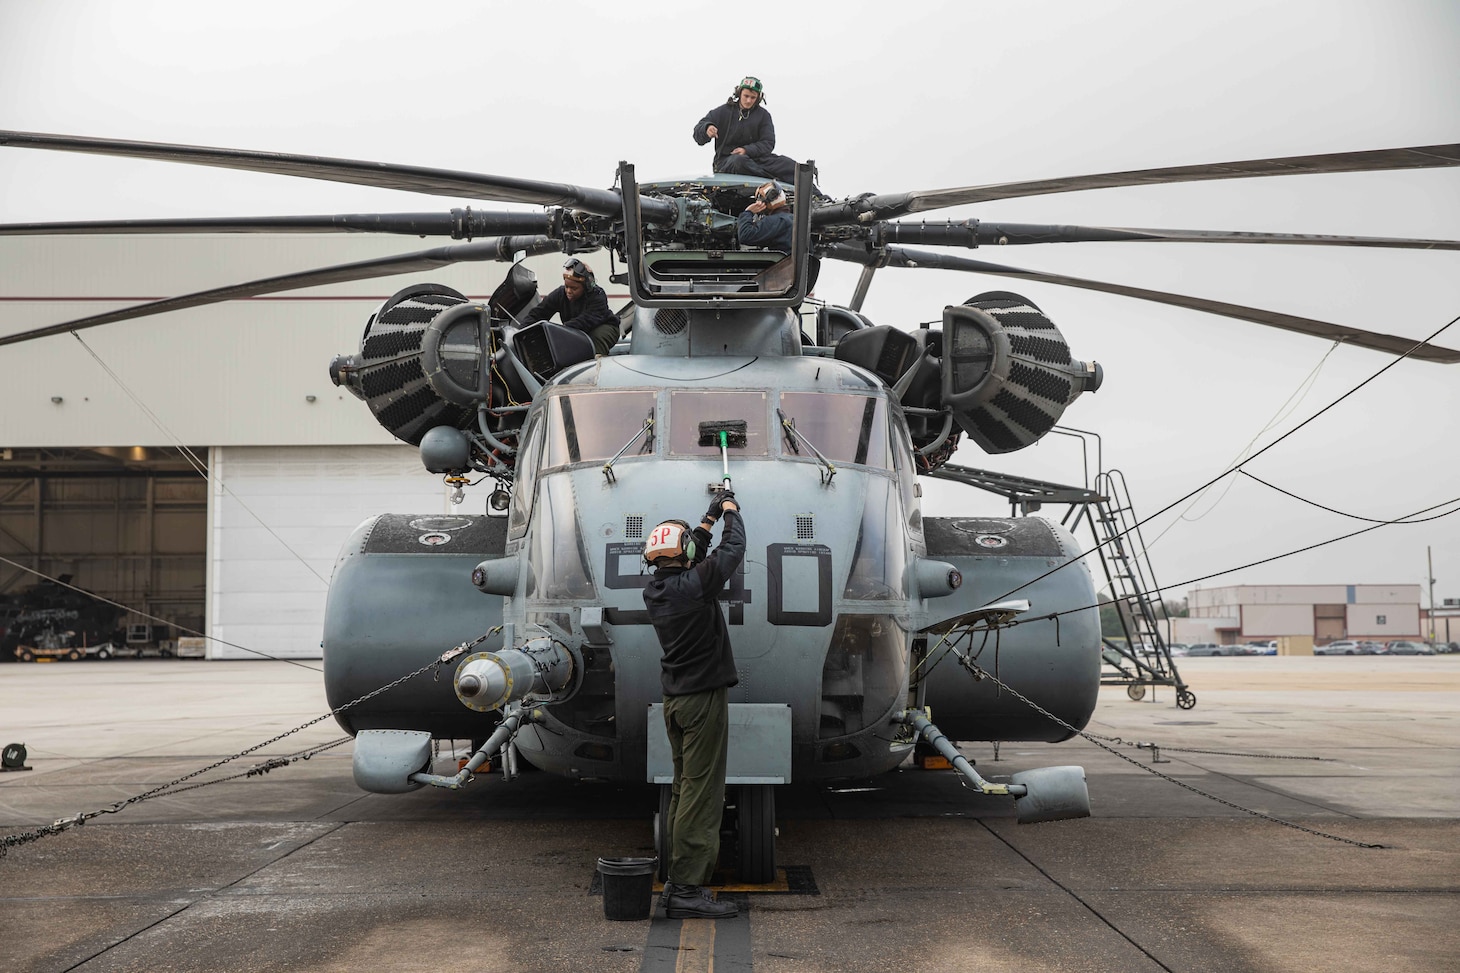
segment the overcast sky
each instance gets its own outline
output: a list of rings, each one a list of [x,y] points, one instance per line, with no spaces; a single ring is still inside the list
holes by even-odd
[[[1451,0],[1158,2],[840,3],[816,6],[680,3],[253,2],[237,3],[0,0],[0,128],[261,149],[407,163],[608,186],[620,158],[636,163],[641,178],[708,171],[711,153],[690,140],[691,125],[748,73],[763,78],[781,152],[819,163],[822,189],[836,197],[1174,165],[1460,141],[1460,5]],[[1141,514],[1155,513],[1228,467],[1251,441],[1262,446],[1363,381],[1390,359],[1246,323],[1051,286],[939,271],[883,270],[864,308],[875,322],[910,327],[985,289],[1025,292],[1061,326],[1077,357],[1103,363],[1106,387],[1074,404],[1064,422],[1102,436],[1104,465],[1124,471]],[[997,262],[1226,300],[1418,338],[1460,315],[1460,253],[1178,244],[1080,244],[970,254]],[[1460,172],[1452,170],[1269,179],[1048,196],[931,214],[1013,221],[1460,238]],[[1396,518],[1460,496],[1460,367],[1404,362],[1254,462],[1252,474],[1326,506],[1370,518]],[[452,200],[268,176],[0,148],[0,222],[189,215],[445,210]],[[1145,527],[1159,580],[1184,595],[1183,582],[1365,527],[1238,477]],[[1460,517],[1390,528],[1203,583],[1424,583],[1426,546],[1433,546],[1437,597],[1460,597]],[[1023,453],[994,459],[965,444],[954,462],[1073,483],[1082,479],[1078,441],[1054,435]],[[1003,512],[1003,503],[960,487],[925,486],[931,514]],[[857,273],[836,265],[823,271],[818,296],[846,300]],[[1436,341],[1460,347],[1460,324]]]

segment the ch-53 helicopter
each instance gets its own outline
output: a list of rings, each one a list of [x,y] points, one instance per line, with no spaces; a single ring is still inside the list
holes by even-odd
[[[824,200],[812,194],[812,165],[797,167],[791,253],[739,248],[734,221],[762,180],[723,175],[644,183],[623,163],[614,190],[321,157],[0,131],[0,145],[163,160],[538,206],[545,210],[10,225],[0,233],[343,231],[447,236],[472,242],[221,288],[1,337],[1,345],[229,299],[479,260],[513,263],[488,302],[430,283],[400,290],[369,317],[358,350],[335,357],[329,369],[397,439],[420,447],[424,467],[462,489],[491,479],[488,514],[441,517],[386,513],[363,524],[343,546],[330,586],[323,639],[327,699],[355,740],[354,777],[365,790],[396,794],[427,785],[459,788],[494,755],[573,777],[659,782],[663,812],[672,771],[660,714],[659,646],[642,606],[644,532],[662,520],[690,515],[731,483],[744,504],[750,545],[743,570],[723,595],[741,680],[732,693],[731,793],[741,879],[761,883],[775,874],[775,785],[870,776],[896,768],[919,743],[943,753],[980,792],[1012,797],[1021,822],[1088,816],[1090,807],[1081,767],[1039,767],[997,785],[981,778],[948,740],[1060,742],[1086,726],[1100,685],[1101,637],[1094,583],[1069,530],[1042,518],[924,518],[918,476],[957,473],[949,461],[963,436],[990,454],[1013,452],[1041,439],[1080,395],[1100,388],[1102,368],[1074,358],[1058,327],[1029,299],[998,290],[943,309],[942,329],[875,326],[859,312],[876,269],[889,266],[955,269],[1091,289],[1208,312],[1418,359],[1454,363],[1460,352],[1408,339],[1239,305],[987,263],[904,245],[967,246],[1090,241],[1184,241],[1460,249],[1457,241],[953,221],[901,223],[897,218],[957,205],[1088,189],[1246,177],[1460,166],[1460,144],[1110,173],[1082,177]],[[619,313],[624,337],[602,357],[582,331],[520,319],[541,298],[523,255],[606,251],[632,302]],[[819,307],[805,328],[800,314],[814,260],[847,260],[864,268],[849,305]],[[472,739],[476,753],[455,777],[430,773],[433,739]],[[358,699],[437,659],[456,664],[452,682],[406,681],[359,704]]]

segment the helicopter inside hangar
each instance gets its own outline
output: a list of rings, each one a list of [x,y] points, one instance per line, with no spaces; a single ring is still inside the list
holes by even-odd
[[[1455,361],[1449,349],[1271,312],[992,265],[898,245],[1185,239],[1456,248],[1449,242],[999,224],[894,222],[896,217],[957,203],[1082,188],[1081,180],[872,196],[798,208],[791,254],[738,250],[731,225],[754,185],[721,178],[640,185],[625,165],[616,191],[269,154],[3,133],[0,143],[186,161],[549,205],[547,214],[457,212],[448,217],[370,218],[370,228],[490,239],[420,254],[239,285],[10,336],[5,343],[218,300],[444,262],[605,248],[621,260],[632,299],[625,342],[597,360],[572,329],[515,322],[536,300],[536,284],[514,270],[488,303],[428,284],[397,293],[372,316],[358,352],[338,357],[331,370],[397,438],[420,446],[426,466],[465,487],[474,473],[492,481],[506,518],[379,516],[346,543],[331,586],[325,636],[327,694],[356,741],[356,779],[371,790],[402,791],[426,784],[460,787],[474,766],[449,779],[427,773],[433,737],[480,740],[475,766],[499,749],[569,776],[664,780],[666,767],[656,734],[657,642],[641,618],[637,556],[645,529],[736,478],[752,543],[745,570],[725,598],[741,674],[730,772],[738,801],[742,874],[763,876],[773,857],[774,783],[876,774],[899,763],[918,737],[952,752],[939,727],[963,740],[1060,740],[1082,728],[1094,705],[1100,661],[1094,590],[1069,532],[1039,517],[964,521],[922,518],[916,475],[944,470],[961,435],[996,454],[1037,442],[1081,393],[1099,388],[1100,369],[1075,359],[1048,316],[1018,294],[991,292],[944,311],[942,330],[874,327],[856,309],[878,266],[934,266],[1043,279],[1193,307],[1428,360]],[[1085,177],[1091,185],[1457,164],[1453,145]],[[989,785],[964,764],[960,769],[984,792],[1013,795],[1022,821],[1082,815],[1090,810],[1079,768],[1051,768],[1007,785]],[[822,308],[810,335],[790,309],[802,303],[812,255],[866,267],[850,308]],[[464,627],[478,634],[456,654],[452,686],[406,683],[356,706],[353,702],[439,655]],[[704,425],[742,422],[746,438],[732,450],[702,442]],[[794,198],[809,201],[810,170],[801,169]],[[1006,630],[998,624],[1022,613],[1039,620]],[[452,535],[453,543],[422,549],[431,533]],[[248,221],[189,221],[212,230]]]

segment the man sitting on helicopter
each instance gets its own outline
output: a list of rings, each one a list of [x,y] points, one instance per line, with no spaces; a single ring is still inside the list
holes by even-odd
[[[775,132],[770,114],[764,107],[762,83],[758,78],[748,76],[741,80],[727,102],[713,109],[696,124],[693,136],[699,146],[715,139],[714,172],[756,176],[794,183],[796,162],[788,157],[774,154]]]
[[[735,902],[716,900],[708,888],[718,857],[725,790],[729,733],[728,689],[739,682],[725,617],[718,606],[718,595],[739,569],[745,553],[746,535],[732,491],[717,493],[700,525],[692,530],[684,520],[664,521],[651,531],[642,556],[656,569],[642,596],[662,649],[661,678],[664,697],[663,713],[673,761],[674,777],[668,813],[663,825],[668,831],[669,862],[663,894],[668,918],[717,918],[737,915]],[[707,555],[712,527],[723,517],[722,543]]]
[[[563,325],[585,332],[592,339],[595,355],[605,355],[620,338],[619,320],[609,306],[604,290],[595,283],[593,271],[579,258],[570,258],[564,264],[563,285],[551,292],[524,317],[523,324],[530,324],[551,319],[555,314],[560,316]]]

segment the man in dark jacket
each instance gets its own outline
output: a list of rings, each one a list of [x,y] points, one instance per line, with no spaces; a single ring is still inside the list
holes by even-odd
[[[552,291],[523,318],[523,325],[548,320],[558,314],[563,325],[585,332],[592,340],[596,355],[605,355],[620,337],[618,318],[609,307],[605,291],[594,282],[592,271],[579,258],[571,258],[564,264],[563,285]]]
[[[696,124],[693,136],[698,145],[704,145],[712,139],[716,142],[712,171],[777,179],[783,182],[794,183],[796,162],[788,157],[774,154],[775,134],[773,122],[769,112],[764,108],[762,83],[757,77],[745,77],[736,87],[726,103],[713,109]]]
[[[741,246],[759,247],[791,254],[794,240],[794,220],[788,205],[785,191],[775,182],[768,182],[756,189],[755,199],[737,218],[737,238]],[[806,290],[808,294],[813,290],[819,276],[820,259],[813,253],[807,256],[808,266]]]
[[[751,246],[782,251],[788,254],[792,251],[794,232],[794,222],[788,207],[786,193],[774,182],[769,182],[757,188],[754,201],[737,218],[737,236],[741,246]]]
[[[666,827],[670,856],[664,895],[668,918],[718,918],[737,914],[735,902],[716,900],[708,888],[719,853],[719,830],[723,811],[729,730],[728,689],[739,682],[726,621],[718,605],[718,595],[742,565],[746,543],[744,527],[732,492],[718,493],[700,525],[692,531],[684,521],[666,521],[653,528],[643,556],[656,569],[642,596],[662,648],[661,671],[665,723],[673,757],[674,779]],[[721,545],[706,555],[714,523],[724,517]]]

